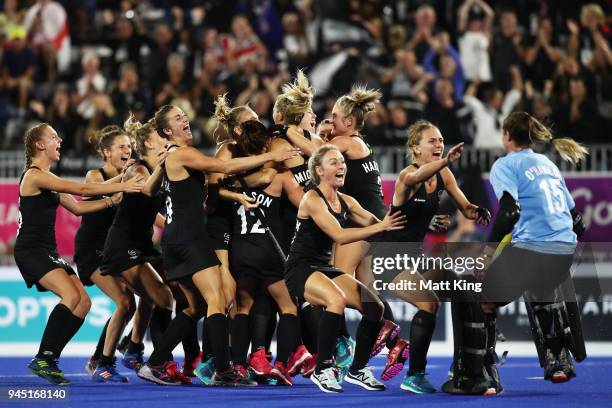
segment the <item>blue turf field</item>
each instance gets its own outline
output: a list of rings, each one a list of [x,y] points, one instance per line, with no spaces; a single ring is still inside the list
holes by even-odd
[[[397,377],[389,383],[386,392],[369,392],[350,384],[345,384],[345,393],[337,395],[324,394],[309,380],[298,378],[294,387],[264,387],[235,389],[202,387],[195,378],[197,385],[189,386],[165,387],[143,382],[133,374],[129,374],[130,383],[122,385],[92,383],[84,368],[87,359],[66,357],[61,360],[60,367],[73,382],[69,387],[70,399],[69,403],[39,404],[0,402],[1,407],[50,406],[97,408],[110,406],[136,408],[199,407],[243,407],[261,408],[284,407],[349,407],[353,406],[390,407],[396,404],[417,404],[421,407],[511,407],[523,406],[552,408],[562,406],[612,407],[612,358],[591,358],[577,366],[579,376],[566,384],[554,385],[541,379],[542,371],[535,358],[510,358],[507,364],[501,367],[502,380],[506,390],[502,395],[495,397],[471,397],[453,396],[440,393],[433,395],[411,395],[399,389],[402,376]],[[25,368],[29,360],[25,358],[0,358],[0,387],[5,393],[7,388],[47,386],[47,382],[34,376]],[[430,378],[433,384],[440,385],[445,381],[450,358],[430,358],[429,365]],[[385,359],[378,357],[371,361],[378,375]]]

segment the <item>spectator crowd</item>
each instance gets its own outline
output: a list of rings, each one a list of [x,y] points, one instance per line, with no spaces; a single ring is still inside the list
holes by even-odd
[[[0,20],[0,144],[3,149],[19,148],[24,129],[34,122],[47,121],[64,137],[63,149],[70,156],[92,153],[87,141],[89,133],[111,123],[121,124],[132,111],[138,120],[147,120],[158,107],[170,103],[181,106],[190,117],[197,146],[204,148],[214,145],[213,97],[226,92],[234,105],[249,104],[265,124],[271,124],[271,110],[282,85],[291,79],[298,68],[304,68],[316,90],[315,110],[319,120],[328,116],[335,99],[357,82],[382,91],[384,100],[369,117],[364,131],[371,146],[405,144],[407,126],[423,117],[438,125],[448,144],[462,142],[484,148],[501,148],[501,120],[513,110],[525,110],[551,126],[557,136],[570,136],[583,143],[610,143],[612,123],[612,30],[609,1],[523,0],[457,0],[435,1],[407,0],[67,0],[2,1]]]

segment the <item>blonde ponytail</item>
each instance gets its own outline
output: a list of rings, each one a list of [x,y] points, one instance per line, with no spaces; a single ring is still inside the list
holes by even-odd
[[[349,94],[342,96],[337,102],[342,109],[345,116],[353,116],[356,121],[355,129],[359,130],[363,128],[366,114],[375,109],[375,105],[379,102],[382,95],[378,90],[371,90],[362,85],[358,85],[353,87]]]

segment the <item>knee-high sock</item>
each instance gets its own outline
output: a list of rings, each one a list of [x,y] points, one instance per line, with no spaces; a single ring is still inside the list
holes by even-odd
[[[350,370],[354,372],[364,368],[367,364],[373,347],[376,341],[379,332],[384,323],[382,320],[378,321],[369,321],[363,316],[357,329],[355,352],[353,361]]]
[[[231,325],[232,327],[231,334],[232,342],[231,353],[234,364],[241,365],[245,367],[247,366],[247,355],[250,341],[249,324],[249,315],[245,314],[237,314],[234,318]],[[253,351],[257,351],[254,348]]]
[[[274,301],[266,294],[259,294],[254,298],[254,303],[249,314],[250,326],[250,330],[252,338],[252,350],[254,351],[261,347],[268,349],[269,346],[268,339],[270,337],[269,333],[271,330],[273,335],[276,324]]]
[[[419,372],[424,372],[425,370],[427,354],[435,327],[436,319],[435,315],[423,310],[419,310],[414,316],[411,324],[410,337],[410,355],[409,359],[410,363],[409,371],[409,375]]]
[[[104,327],[101,333],[94,353],[91,359],[98,360],[102,357],[104,347],[107,330],[110,321],[110,317],[106,322]]]
[[[307,349],[313,354],[318,353],[318,337],[319,323],[324,309],[320,306],[307,305],[298,312],[300,320],[302,338]]]
[[[154,348],[154,350],[149,359],[149,363],[152,365],[161,365],[172,358],[172,352],[177,345],[182,341],[183,337],[193,329],[195,319],[181,311],[170,323],[167,329],[164,333],[162,337]]]
[[[332,312],[324,311],[322,314],[319,325],[318,347],[317,372],[332,366],[332,358],[340,330],[342,316]]]
[[[62,344],[64,336],[63,334],[66,328],[66,322],[70,320],[73,315],[69,308],[63,304],[60,303],[55,306],[50,315],[44,330],[38,353],[36,357],[41,358],[58,358],[63,348]]]
[[[181,342],[183,348],[186,361],[191,361],[195,359],[198,355],[200,351],[200,347],[197,332],[197,321],[193,320],[193,325],[192,329],[186,332]],[[175,310],[176,316],[184,310],[188,308],[188,303],[184,302],[178,302],[178,300],[175,304]]]
[[[172,319],[172,311],[166,309],[155,307],[153,310],[151,318],[149,327],[151,338],[154,348],[157,348],[159,343],[170,323]]]
[[[290,354],[294,352],[298,346],[300,337],[299,325],[298,323],[297,316],[289,314],[282,314],[280,317],[278,326],[277,353],[277,359],[275,360],[285,363],[288,361]]]
[[[219,371],[225,371],[229,366],[229,325],[227,317],[223,314],[217,313],[206,317],[206,329],[210,343],[210,348],[215,359],[215,369]]]

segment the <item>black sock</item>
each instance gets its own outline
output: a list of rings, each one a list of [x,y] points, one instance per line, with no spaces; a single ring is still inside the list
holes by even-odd
[[[128,345],[126,353],[135,354],[142,353],[144,350],[144,344],[142,343],[134,343],[130,338]]]
[[[260,294],[255,297],[254,303],[249,314],[250,330],[252,342],[252,350],[254,351],[261,347],[268,348],[268,339],[270,330],[272,330],[272,335],[276,325],[276,320],[273,301],[267,294]]]
[[[103,352],[105,341],[107,330],[110,321],[110,317],[106,322],[102,332],[101,333],[94,353],[91,359],[98,360],[101,358]]]
[[[82,326],[84,322],[84,319],[74,315],[71,313],[63,323],[63,329],[57,341],[58,349],[57,357],[59,358],[63,350],[70,340],[75,336],[78,331]]]
[[[349,338],[350,336],[347,325],[346,320],[345,314],[344,313],[341,317],[342,319],[340,329],[340,336],[345,336],[343,337]]]
[[[357,329],[355,351],[353,361],[350,370],[354,372],[364,368],[367,364],[371,353],[379,332],[384,323],[383,321],[370,321],[363,317],[362,318]]]
[[[193,318],[181,311],[171,322],[161,339],[158,339],[158,343],[154,347],[153,352],[148,360],[151,365],[158,366],[172,359],[172,352],[177,345],[181,342],[186,333],[193,329],[194,322]]]
[[[278,310],[275,306],[268,322],[265,336],[265,340],[266,352],[270,354],[270,347],[275,333],[277,329],[277,325],[278,321],[277,318]]]
[[[198,338],[197,333],[197,321],[193,319],[193,324],[189,331],[185,334],[182,340],[182,345],[184,352],[185,360],[190,361],[194,360],[199,355],[200,351],[200,347]]]
[[[395,319],[390,305],[387,301],[383,299],[382,302],[384,306],[383,315],[383,319],[395,322]],[[390,350],[394,347],[398,340],[399,336],[397,336],[393,339],[389,336],[386,341],[386,346],[388,350]]]
[[[210,347],[215,358],[215,369],[219,371],[225,371],[229,366],[229,335],[228,318],[223,314],[217,313],[207,317],[206,322],[206,329],[210,343]]]
[[[104,366],[111,366],[115,364],[115,357],[113,356],[109,356],[101,355],[99,362],[99,365]]]
[[[277,356],[276,360],[285,363],[288,361],[290,354],[294,352],[298,346],[300,337],[299,326],[297,316],[289,314],[282,314],[280,317],[278,327],[277,352]]]
[[[302,338],[306,347],[310,353],[315,354],[318,352],[318,334],[319,323],[324,309],[320,306],[307,305],[298,312],[300,320]]]
[[[392,309],[390,305],[387,301],[383,299],[382,302],[384,306],[383,317],[386,321],[387,320],[395,322],[395,320]]]
[[[199,341],[197,334],[197,321],[194,321],[193,329],[186,333],[182,341],[182,345],[186,361],[191,361],[197,357],[200,351]],[[189,307],[188,302],[181,302],[177,301],[175,304],[175,312],[177,316],[181,312]]]
[[[410,363],[409,368],[409,375],[425,371],[427,354],[435,327],[436,320],[436,316],[433,314],[423,310],[419,310],[412,319],[410,333],[410,355],[409,359]]]
[[[61,335],[65,328],[66,323],[73,315],[69,308],[60,302],[53,309],[48,319],[41,341],[38,353],[35,357],[40,358],[45,358],[49,357],[58,358],[61,352],[62,347],[60,346],[62,337]]]
[[[207,318],[205,316],[202,322],[202,361],[205,361],[212,357],[212,351],[210,347],[210,339],[207,332],[206,327]]]
[[[154,349],[158,347],[158,345],[162,338],[172,319],[172,310],[162,309],[164,308],[155,307],[153,310],[149,326],[150,334]]]
[[[332,359],[336,344],[340,331],[340,327],[342,323],[342,315],[337,314],[332,312],[324,311],[319,321],[318,338],[318,356],[316,370],[318,372],[332,366]]]
[[[231,333],[232,343],[231,352],[233,363],[238,365],[247,366],[247,355],[250,341],[249,326],[249,315],[245,314],[236,314],[233,320]],[[252,351],[256,351],[255,347]]]

